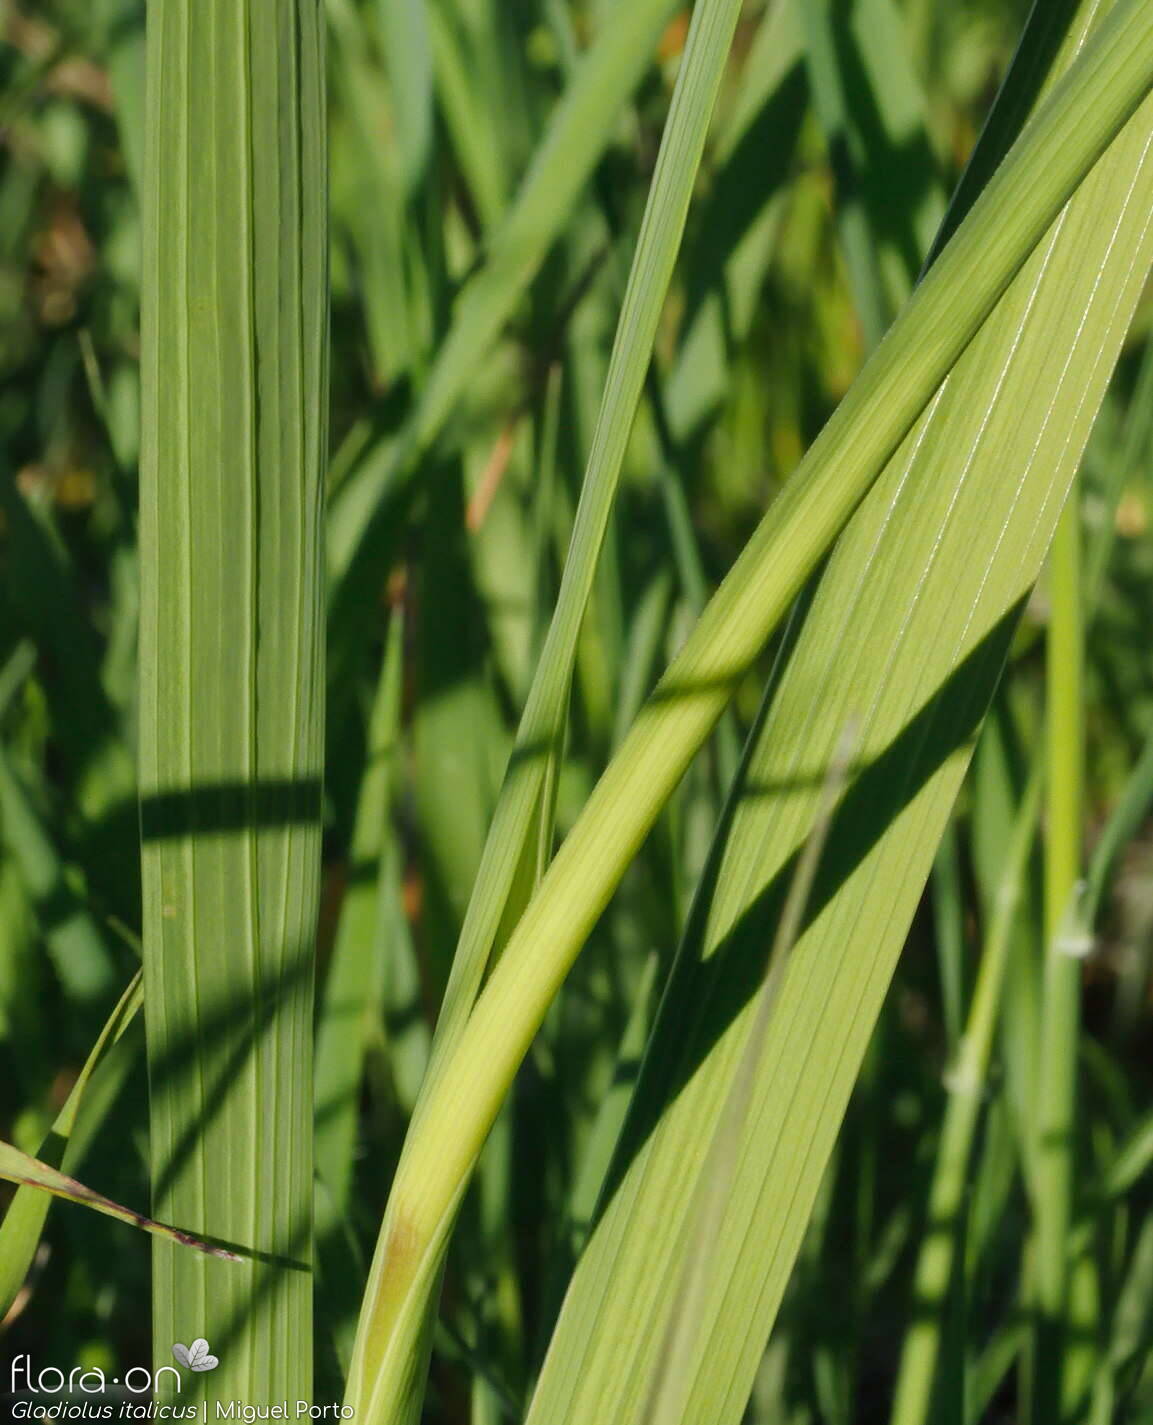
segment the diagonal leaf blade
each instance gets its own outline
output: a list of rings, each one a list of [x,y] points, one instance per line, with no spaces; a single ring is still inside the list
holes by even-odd
[[[1136,0],[1122,0],[1022,136],[763,522],[709,606],[600,782],[517,927],[405,1147],[378,1244],[375,1290],[366,1305],[361,1331],[374,1339],[373,1353],[384,1361],[397,1327],[395,1358],[387,1374],[401,1395],[413,1389],[412,1304],[428,1297],[464,1185],[519,1063],[581,945],[666,799],[790,601],[1078,185],[1148,93],[1153,76],[1153,12]],[[364,1379],[357,1377],[351,1397],[363,1404]]]
[[[229,1249],[206,1242],[178,1228],[163,1224],[118,1203],[93,1190],[69,1175],[5,1142],[0,1142],[0,1178],[45,1196],[55,1196],[96,1211],[143,1230],[179,1246],[190,1247],[209,1256],[237,1263],[241,1258]]]
[[[747,984],[780,909],[789,869],[799,855],[839,729],[848,717],[861,717],[862,748],[805,926],[786,967],[725,1217],[706,1266],[708,1286],[681,1369],[691,1377],[685,1422],[739,1421],[798,1248],[848,1097],[1025,597],[1038,572],[1153,256],[1153,105],[1146,102],[1072,201],[943,386],[838,542],[751,759],[702,932],[682,946],[589,1249],[578,1267],[528,1420],[642,1420],[645,1383],[657,1369],[668,1290],[691,1243],[689,1149],[708,1129],[736,1074],[754,1015]]]

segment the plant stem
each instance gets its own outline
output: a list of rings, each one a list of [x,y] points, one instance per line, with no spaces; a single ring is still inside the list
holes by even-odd
[[[1041,1065],[1038,1079],[1034,1280],[1035,1329],[1030,1367],[1031,1417],[1035,1425],[1060,1419],[1064,1321],[1068,1279],[1068,1248],[1075,1153],[1075,1084],[1082,955],[1086,940],[1079,923],[1077,901],[1082,862],[1084,751],[1083,698],[1084,663],[1079,502],[1075,485],[1058,526],[1051,557],[1051,610],[1048,641],[1048,812],[1045,851],[1045,959],[1043,972]]]
[[[1013,932],[1037,827],[1041,798],[1043,761],[1039,758],[1015,821],[1007,863],[997,891],[994,914],[986,937],[967,1023],[947,1079],[949,1096],[928,1204],[928,1218],[914,1276],[913,1320],[905,1337],[890,1425],[922,1425],[929,1419],[948,1294],[958,1250],[971,1155],[982,1106],[993,1039],[1001,1006],[1001,992],[1013,942]]]

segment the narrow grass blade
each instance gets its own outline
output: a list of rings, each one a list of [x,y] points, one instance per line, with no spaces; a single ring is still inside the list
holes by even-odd
[[[954,1047],[960,1039],[962,1031],[964,996],[964,904],[962,896],[960,850],[955,830],[946,830],[935,861],[932,879],[932,896],[935,935],[944,1020],[949,1044]]]
[[[11,1144],[0,1142],[0,1178],[45,1195],[56,1196],[115,1218],[180,1246],[189,1247],[213,1257],[236,1262],[242,1260],[237,1254],[221,1246],[210,1244],[189,1233],[161,1223],[114,1202],[53,1167],[20,1151]]]
[[[422,0],[377,0],[376,8],[382,47],[389,73],[405,189],[411,195],[422,181],[428,165],[432,146],[434,93],[429,12],[440,8],[426,6]]]
[[[66,1169],[72,1157],[72,1134],[88,1082],[110,1047],[118,1041],[134,1020],[143,1002],[142,976],[139,970],[127,988],[89,1055],[39,1152],[41,1165],[50,1169]],[[30,1185],[20,1188],[10,1204],[0,1227],[0,1321],[5,1317],[31,1266],[43,1231],[50,1200],[45,1193]]]
[[[792,3],[768,5],[742,69],[740,93],[717,139],[713,185],[701,203],[700,219],[685,258],[685,311],[676,356],[664,384],[669,428],[676,441],[685,443],[698,433],[719,405],[731,396],[729,367],[736,347],[747,341],[787,204],[787,179],[808,108],[808,88],[804,65],[800,15]]]
[[[334,132],[334,178],[346,173],[345,183],[355,185],[355,196],[343,192],[339,181],[334,182],[334,204],[347,214],[346,223],[355,245],[367,332],[372,352],[374,385],[387,388],[413,369],[421,349],[415,301],[405,259],[407,205],[404,172],[394,131],[395,121],[381,71],[370,59],[369,25],[351,0],[327,0],[328,32],[333,51],[334,98],[347,126]]]
[[[490,828],[434,1039],[433,1077],[441,1059],[453,1049],[478,992],[525,848],[539,837],[541,817],[552,818],[544,791],[555,772],[578,644],[621,471],[687,213],[704,139],[739,8],[730,0],[702,5],[690,36],[671,108],[622,309],[558,598],[520,724],[504,787]]]
[[[1033,1425],[1059,1418],[1065,1405],[1063,1385],[1075,1357],[1085,1349],[1067,1333],[1071,1266],[1068,1248],[1074,1182],[1077,1063],[1082,963],[1090,943],[1081,928],[1080,891],[1084,806],[1084,644],[1080,506],[1075,486],[1055,536],[1050,570],[1051,604],[1047,657],[1048,797],[1045,846],[1045,959],[1043,972],[1041,1053],[1034,1127],[1036,1174],[1033,1199],[1032,1299],[1037,1315],[1028,1366],[1028,1391]]]
[[[620,474],[682,234],[705,137],[740,8],[736,0],[708,0],[695,13],[662,144],[620,318],[558,599],[521,721],[505,781],[485,844],[441,1009],[429,1074],[415,1118],[438,1081],[440,1066],[456,1049],[504,923],[513,924],[524,904],[509,901],[518,885],[528,898],[544,860],[536,851],[551,842],[552,798],[577,647]],[[361,1331],[350,1374],[349,1397],[362,1410],[397,1420],[413,1415],[418,1406],[399,1381],[411,1382],[411,1368],[399,1353],[393,1356],[401,1378],[394,1382],[379,1376],[382,1343]],[[374,1298],[382,1289],[379,1251],[370,1280],[364,1322],[371,1322]],[[430,1304],[412,1309],[408,1325],[413,1345],[427,1336],[420,1316]],[[517,876],[527,864],[535,874]]]
[[[972,1147],[981,1113],[1007,961],[1012,949],[1014,922],[1019,911],[1030,852],[1036,839],[1043,783],[1040,760],[1016,819],[993,918],[983,945],[979,971],[964,1032],[945,1081],[949,1096],[927,1209],[927,1224],[914,1274],[912,1320],[903,1344],[890,1425],[922,1425],[929,1420],[946,1300],[955,1269]]]
[[[396,777],[403,664],[404,617],[399,607],[392,612],[381,671],[370,720],[366,765],[358,799],[346,890],[325,984],[317,1030],[315,1079],[316,1091],[316,1166],[338,1218],[347,1211],[355,1156],[359,1095],[372,1016],[379,1017],[383,1007],[385,962],[389,956],[382,902],[387,893],[383,880],[394,834],[391,819]]]
[[[925,102],[912,67],[903,19],[893,0],[862,0],[848,16],[828,0],[800,0],[815,107],[825,132],[836,189],[837,226],[867,350],[874,347],[908,295],[945,211],[945,199],[927,129]]]
[[[494,107],[485,103],[485,92],[469,64],[473,57],[468,35],[462,34],[455,6],[438,4],[425,6],[430,52],[434,61],[437,96],[454,152],[484,231],[495,232],[506,210],[509,180]],[[379,0],[379,10],[396,10],[390,0]]]
[[[193,1332],[211,1338],[221,1365],[200,1383],[204,1402],[241,1399],[254,1407],[311,1396],[312,981],[319,880],[322,731],[322,472],[327,453],[327,281],[323,31],[317,0],[164,0],[148,11],[147,175],[144,218],[140,761],[144,891],[144,975],[150,1088],[153,1211],[199,1234],[234,1244],[254,1259],[228,1267],[162,1243],[153,1250],[153,1345],[158,1363]]]

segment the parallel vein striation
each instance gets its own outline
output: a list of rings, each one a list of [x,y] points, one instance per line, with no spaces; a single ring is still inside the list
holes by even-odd
[[[972,738],[1001,666],[1015,617],[1036,576],[1153,256],[1151,223],[1153,106],[1147,101],[1052,228],[850,523],[835,550],[753,753],[702,935],[682,947],[606,1194],[605,1211],[573,1281],[528,1417],[529,1422],[641,1421],[645,1384],[655,1370],[672,1287],[688,1244],[692,1178],[684,1163],[723,1105],[749,1028],[748,971],[772,926],[789,868],[809,832],[825,766],[848,719],[860,720],[859,768],[833,828],[805,930],[791,954],[763,1056],[722,1230],[708,1265],[709,1287],[686,1372],[691,1383],[682,1419],[712,1425],[739,1421],[866,1045],[971,750]]]
[[[141,514],[142,592],[140,721],[146,997],[155,1209],[203,1233],[266,1255],[258,1263],[191,1263],[169,1248],[154,1254],[154,1349],[157,1363],[171,1364],[171,1343],[204,1335],[221,1366],[195,1384],[213,1397],[263,1403],[309,1397],[311,1382],[311,1049],[312,959],[318,888],[322,733],[321,496],[326,434],[327,327],[326,198],[321,14],[312,0],[162,0],[150,8]]]

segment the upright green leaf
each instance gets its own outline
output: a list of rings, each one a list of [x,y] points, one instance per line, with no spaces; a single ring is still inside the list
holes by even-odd
[[[173,1343],[207,1336],[221,1364],[204,1382],[209,1397],[264,1405],[311,1395],[312,976],[318,888],[322,691],[321,477],[326,455],[327,307],[323,34],[317,0],[159,0],[149,11],[144,285],[144,387],[141,516],[142,592],[140,744],[144,891],[144,973],[151,1107],[154,1212],[197,1233],[231,1241],[261,1259],[227,1267],[158,1244],[154,1257],[153,1326],[155,1358],[168,1364]]]

